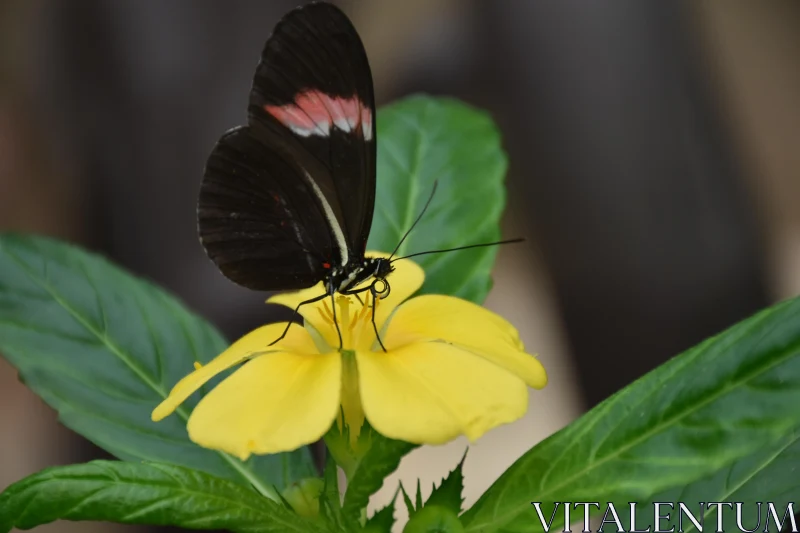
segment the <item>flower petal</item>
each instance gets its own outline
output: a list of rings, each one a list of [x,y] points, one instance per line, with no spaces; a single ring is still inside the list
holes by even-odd
[[[225,451],[245,460],[253,453],[262,454],[289,451],[318,440],[331,426],[339,411],[341,380],[341,355],[337,352],[312,355],[277,351],[250,361],[227,378],[202,399],[192,413],[187,426],[190,438],[203,447]]]
[[[484,359],[446,343],[432,342],[407,345],[388,352],[356,352],[363,405],[367,420],[382,435],[414,443],[441,444],[463,434],[473,441],[495,426],[513,421],[523,416],[528,405],[528,391],[524,382],[513,374]]]
[[[423,284],[425,277],[424,270],[418,265],[410,259],[400,259],[392,263],[395,269],[393,273],[388,276],[387,280],[390,284],[391,289],[390,293],[386,298],[380,299],[376,311],[375,317],[378,328],[381,328],[386,320],[395,308],[412,296]],[[380,254],[383,256],[388,257],[388,254]]]
[[[432,340],[442,340],[478,355],[520,377],[531,387],[539,389],[546,385],[547,377],[544,367],[535,357],[524,352],[524,348],[516,329],[502,317],[468,301],[449,296],[437,295],[424,295],[409,300],[397,309],[383,340],[385,345],[390,351],[395,347]]]
[[[280,336],[286,327],[286,323],[277,323],[264,326],[249,333],[234,343],[221,354],[204,366],[195,363],[195,371],[180,380],[173,388],[166,399],[153,411],[151,417],[153,421],[159,421],[169,415],[194,392],[219,373],[249,358],[257,357],[262,353],[285,350],[300,353],[316,353],[314,343],[302,327],[297,325],[292,325],[287,334],[281,341],[272,346],[267,346]]]
[[[409,259],[401,259],[392,263],[395,269],[388,277],[387,281],[391,287],[390,295],[380,301],[376,310],[376,324],[380,327],[396,307],[417,291],[422,285],[424,281],[424,271],[415,263]],[[328,299],[311,304],[303,305],[298,312],[319,331],[329,343],[336,340],[331,346],[338,346],[338,338],[333,327],[321,319],[322,314],[327,314],[324,310],[326,300],[329,307],[331,302]],[[295,309],[298,304],[325,293],[325,286],[321,282],[311,288],[295,292],[278,294],[269,298],[266,302],[279,304]],[[367,252],[367,257],[381,257],[388,258],[389,254],[381,252]],[[358,304],[356,297],[350,297],[353,306]]]
[[[326,289],[322,281],[312,287],[298,291],[281,293],[276,294],[267,299],[267,303],[279,304],[288,307],[293,310],[301,303],[326,293]],[[309,312],[314,308],[323,305],[319,302],[302,306],[299,310],[299,313],[305,320],[319,318],[312,315],[319,313],[317,311]]]

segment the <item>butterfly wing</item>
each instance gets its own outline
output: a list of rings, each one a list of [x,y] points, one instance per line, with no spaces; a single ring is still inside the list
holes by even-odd
[[[312,286],[323,278],[329,269],[333,247],[323,213],[314,200],[314,195],[297,162],[291,155],[269,148],[253,136],[249,127],[240,127],[227,132],[217,143],[208,160],[200,190],[198,206],[198,229],[201,241],[208,255],[226,277],[240,285],[255,290],[295,290]]]
[[[362,42],[351,22],[337,7],[324,3],[314,3],[295,9],[282,19],[267,42],[255,75],[250,97],[249,122],[255,134],[269,146],[279,146],[297,159],[313,181],[312,187],[327,221],[337,256],[336,263],[340,267],[363,258],[373,216],[375,193],[376,139],[374,128],[375,109],[371,71]]]
[[[349,20],[339,9],[327,3],[308,4],[289,13],[279,23],[265,45],[250,94],[248,126],[232,130],[219,141],[209,158],[200,192],[198,223],[201,240],[210,258],[231,281],[255,290],[292,290],[312,286],[334,270],[362,262],[374,210],[376,145],[373,124],[375,114],[371,72],[361,40]]]

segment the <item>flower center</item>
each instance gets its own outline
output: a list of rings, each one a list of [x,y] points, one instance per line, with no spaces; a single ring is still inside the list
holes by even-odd
[[[325,299],[322,307],[317,308],[323,320],[333,331],[336,339],[336,324],[337,320],[342,337],[342,349],[349,350],[371,350],[376,338],[372,322],[373,308],[380,300],[375,300],[368,291],[362,302],[355,297],[340,295],[336,296],[336,313],[335,318],[331,308]]]

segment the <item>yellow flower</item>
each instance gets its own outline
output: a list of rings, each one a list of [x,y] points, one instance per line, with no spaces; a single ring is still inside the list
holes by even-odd
[[[336,314],[344,342],[341,353],[328,299],[301,308],[305,326],[292,325],[284,339],[268,347],[285,329],[285,323],[263,326],[244,336],[215,359],[183,378],[151,415],[154,422],[163,419],[215,375],[236,365],[242,365],[200,400],[190,416],[187,427],[191,440],[204,447],[226,451],[244,460],[251,455],[292,450],[322,438],[342,410],[351,433],[357,435],[365,417],[376,431],[388,437],[420,444],[442,444],[462,434],[474,441],[493,427],[516,420],[525,414],[528,402],[528,386],[541,389],[546,383],[546,372],[538,360],[525,353],[517,332],[507,321],[479,306],[451,296],[425,295],[406,300],[423,285],[424,272],[411,260],[394,261],[395,271],[389,278],[392,293],[377,302],[375,318],[386,352],[379,346],[372,327],[370,299],[338,295]],[[311,289],[275,296],[268,301],[294,307],[300,302],[324,292],[321,284]]]

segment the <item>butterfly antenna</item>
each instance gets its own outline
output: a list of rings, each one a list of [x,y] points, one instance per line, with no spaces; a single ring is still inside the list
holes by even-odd
[[[392,261],[430,254],[449,252],[473,248],[484,247],[515,243],[523,242],[524,238],[513,239],[486,243],[476,244],[452,248],[435,250],[420,252],[396,258]]]
[[[389,260],[391,261],[393,256],[396,254],[400,247],[411,232],[417,224],[421,219],[427,210],[433,198],[437,188],[438,184],[438,180],[434,182],[433,187],[430,195],[425,205],[420,213],[414,222],[401,239],[396,247],[390,256]]]

